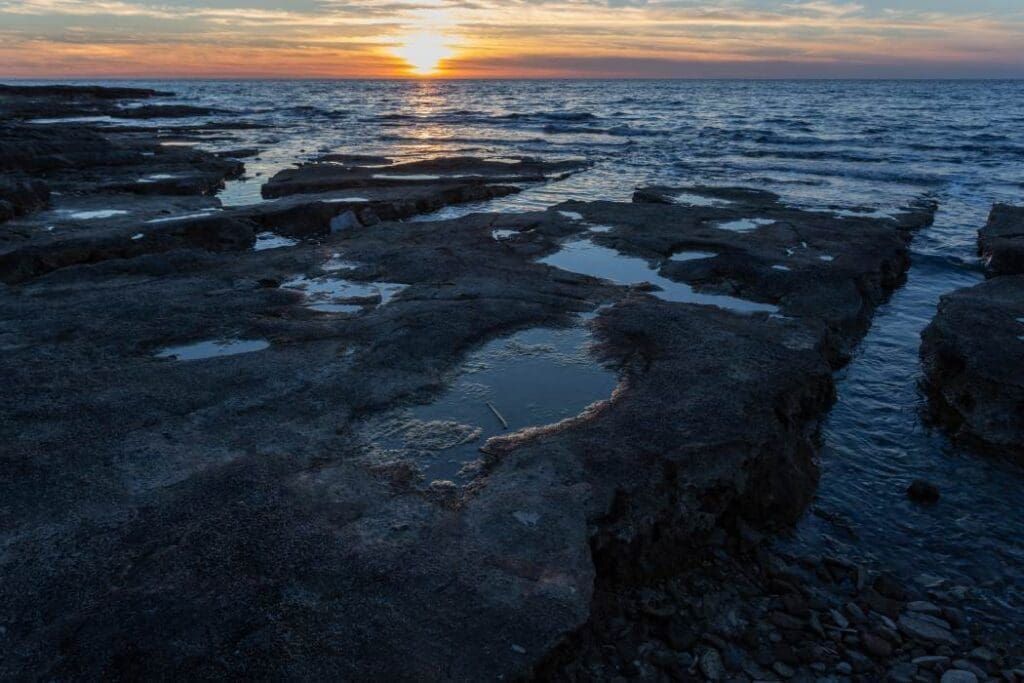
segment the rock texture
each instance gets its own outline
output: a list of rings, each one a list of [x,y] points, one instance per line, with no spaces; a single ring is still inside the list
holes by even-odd
[[[923,333],[922,356],[932,411],[936,418],[949,428],[954,437],[980,450],[1024,460],[1024,336],[1024,224],[1024,209],[998,205],[993,209],[988,225],[980,232],[979,245],[990,280],[974,287],[960,290],[943,297],[934,321]]]
[[[913,219],[852,221],[788,207],[774,197],[734,190],[732,208],[594,202],[530,214],[473,216],[439,223],[345,221],[344,227],[287,248],[223,252],[188,243],[38,270],[0,289],[0,360],[6,389],[0,399],[2,457],[0,555],[0,678],[244,677],[415,680],[504,680],[532,675],[591,618],[595,592],[691,561],[721,529],[742,523],[767,529],[793,519],[809,501],[817,476],[813,457],[816,426],[833,399],[832,371],[863,331],[874,307],[901,278],[911,229],[929,222],[930,208],[914,209]],[[574,419],[492,439],[467,483],[425,481],[415,461],[389,459],[363,441],[360,426],[375,414],[437,396],[470,349],[523,328],[569,324],[591,312],[599,359],[622,378],[614,394]],[[664,301],[643,283],[612,283],[538,262],[584,234],[624,254],[641,254],[669,277],[708,292],[727,292],[777,305],[781,315],[744,315],[714,307]],[[407,285],[390,303],[366,302],[355,311],[317,312],[288,282],[298,277]],[[266,340],[265,351],[190,361],[165,358],[166,346],[220,339]],[[667,257],[690,245],[717,249],[726,257],[714,269],[693,269]],[[751,217],[773,218],[740,238],[713,222]],[[729,659],[705,653],[700,668],[715,675],[730,669]],[[788,283],[770,265],[794,248]]]

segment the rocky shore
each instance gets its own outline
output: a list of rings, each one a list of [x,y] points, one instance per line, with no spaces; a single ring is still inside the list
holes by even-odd
[[[946,425],[955,437],[972,446],[1000,456],[1024,460],[1024,366],[1021,362],[1024,344],[1024,209],[997,204],[992,211],[988,225],[979,232],[979,253],[984,259],[988,281],[974,287],[960,290],[944,297],[934,321],[923,333],[922,354],[932,411],[937,420]]]
[[[451,158],[411,162],[333,154],[270,178],[261,205],[225,209],[215,195],[222,183],[245,172],[240,157],[169,145],[136,128],[26,122],[62,111],[108,116],[123,98],[151,98],[154,92],[0,90],[0,192],[8,207],[0,232],[0,356],[7,389],[0,398],[3,471],[0,491],[0,678],[255,678],[425,680],[870,680],[921,681],[1022,680],[1020,645],[977,630],[958,608],[959,589],[938,579],[913,587],[840,558],[792,557],[773,550],[769,540],[804,513],[815,491],[817,427],[834,400],[833,370],[841,367],[909,266],[908,240],[934,218],[935,202],[920,198],[890,217],[847,216],[792,207],[776,195],[748,188],[654,187],[638,189],[632,202],[569,202],[535,213],[483,213],[446,221],[402,222],[450,204],[494,198],[586,170],[578,161]],[[369,425],[383,416],[434,402],[464,372],[468,354],[524,331],[583,329],[595,340],[589,363],[616,374],[616,388],[572,418],[519,426],[487,441],[449,481],[425,476],[437,453],[389,447]],[[390,438],[438,440],[453,424],[420,420]]]

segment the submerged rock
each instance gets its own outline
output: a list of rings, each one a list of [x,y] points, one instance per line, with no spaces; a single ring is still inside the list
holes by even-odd
[[[938,502],[940,498],[940,493],[937,487],[933,484],[924,480],[916,480],[907,488],[907,494],[910,499],[920,503],[931,504]]]

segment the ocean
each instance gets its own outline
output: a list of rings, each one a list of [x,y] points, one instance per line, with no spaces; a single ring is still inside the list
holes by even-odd
[[[132,84],[175,92],[177,96],[146,102],[203,104],[231,111],[229,116],[262,125],[226,141],[213,136],[202,146],[215,150],[251,146],[262,150],[258,158],[247,160],[248,177],[229,184],[220,197],[227,206],[258,202],[260,185],[278,170],[327,152],[385,155],[400,160],[459,155],[495,157],[586,158],[595,164],[589,171],[486,204],[452,207],[420,221],[478,211],[521,211],[543,208],[568,199],[628,201],[635,187],[646,183],[737,185],[768,189],[799,206],[881,215],[924,195],[941,204],[935,225],[916,236],[908,282],[877,313],[871,330],[848,366],[838,373],[838,402],[822,429],[822,479],[814,507],[780,547],[846,557],[926,583],[939,575],[964,588],[968,609],[979,619],[1024,626],[1024,471],[1018,466],[962,451],[925,422],[918,339],[943,294],[983,280],[975,248],[976,236],[994,202],[1024,203],[1024,81],[409,81],[139,81]],[[943,492],[940,505],[924,508],[909,503],[903,490],[916,477],[931,480]]]

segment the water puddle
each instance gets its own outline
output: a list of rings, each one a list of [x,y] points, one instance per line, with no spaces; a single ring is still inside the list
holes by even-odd
[[[367,203],[371,201],[370,199],[361,197],[346,197],[344,198],[338,198],[326,199],[322,201],[325,203],[331,204],[352,203]]]
[[[157,224],[181,221],[191,219],[208,217],[216,213],[216,210],[211,209],[198,212],[169,217],[151,219],[145,222],[149,224]]]
[[[660,291],[651,291],[652,295],[667,301],[716,306],[742,314],[765,313],[778,313],[778,308],[773,305],[754,302],[725,295],[706,294],[697,292],[688,284],[676,282],[662,276],[643,259],[624,255],[616,251],[596,244],[587,239],[567,241],[559,251],[540,260],[540,263],[573,272],[588,275],[624,285],[648,283],[661,287]]]
[[[781,265],[773,265],[771,269],[782,272],[790,272],[791,268],[787,266]]]
[[[384,459],[405,458],[414,460],[421,467],[426,481],[458,479],[461,468],[481,458],[479,449],[492,437],[528,428],[553,424],[578,415],[592,404],[610,397],[618,382],[617,375],[595,361],[588,352],[592,339],[588,328],[581,323],[566,329],[534,328],[487,344],[467,358],[454,384],[432,403],[407,409],[367,423],[364,434]]]
[[[770,219],[761,219],[757,218],[751,219],[740,219],[713,223],[712,225],[717,229],[727,230],[732,232],[745,233],[753,231],[761,227],[774,224],[777,221]]]
[[[675,203],[686,204],[691,206],[704,207],[725,207],[733,205],[734,202],[727,200],[711,197],[689,192],[675,193],[672,198]]]
[[[254,251],[260,251],[272,249],[292,247],[299,244],[300,240],[280,236],[272,232],[263,232],[256,235],[256,242],[254,246]]]
[[[105,219],[130,213],[125,210],[115,210],[111,209],[109,210],[75,211],[73,210],[59,210],[57,213],[65,215],[74,220],[88,220]]]
[[[584,216],[578,212],[570,211],[564,211],[561,210],[557,212],[565,218],[569,220],[576,221],[584,221]]]
[[[282,284],[282,288],[300,291],[305,294],[306,299],[305,306],[313,310],[326,313],[340,313],[353,314],[386,305],[397,295],[408,287],[404,284],[381,282],[360,282],[329,277],[314,278],[298,277]]]
[[[669,260],[679,262],[685,262],[697,260],[702,260],[716,257],[717,253],[713,252],[697,251],[680,251],[672,255]]]
[[[265,340],[250,340],[234,339],[232,340],[216,340],[206,341],[185,345],[169,347],[156,354],[157,358],[181,361],[192,361],[250,353],[261,351],[270,347],[270,343]]]
[[[505,241],[511,239],[519,234],[519,230],[505,229],[497,229],[492,231],[492,238],[497,241]]]
[[[171,180],[182,176],[171,174],[152,174],[142,178],[137,181],[138,184],[149,184],[163,180]]]

